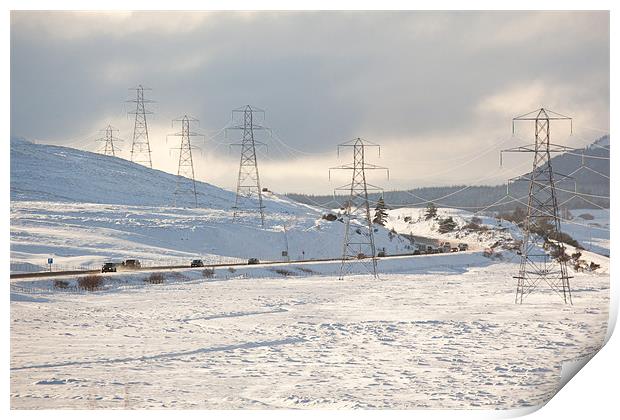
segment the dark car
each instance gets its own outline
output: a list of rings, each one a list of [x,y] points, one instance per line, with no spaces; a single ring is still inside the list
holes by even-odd
[[[123,267],[127,269],[136,269],[141,267],[141,264],[139,260],[135,259],[128,259],[123,262]]]
[[[192,260],[191,265],[191,267],[204,267],[204,264],[202,260],[198,259],[194,260]]]
[[[382,250],[383,251],[378,251],[377,256],[378,257],[386,257],[386,252]]]
[[[250,265],[259,264],[260,262],[258,258],[251,258],[249,259],[248,260],[248,265]]]
[[[101,271],[102,273],[107,272],[115,272],[117,271],[116,264],[111,262],[107,262],[102,266]]]

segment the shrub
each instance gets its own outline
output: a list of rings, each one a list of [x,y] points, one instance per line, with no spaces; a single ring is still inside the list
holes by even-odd
[[[437,209],[435,205],[432,202],[427,205],[424,217],[426,221],[434,218],[437,216]]]
[[[480,225],[482,223],[482,219],[479,217],[475,216],[471,218],[470,222],[471,224]]]
[[[85,290],[94,291],[99,289],[104,285],[104,280],[101,276],[97,275],[89,275],[82,277],[78,278],[78,288]]]
[[[579,215],[579,219],[580,218],[584,220],[594,220],[594,216],[588,213],[586,213]]]
[[[276,269],[274,269],[274,272],[287,277],[289,276],[293,276],[296,274],[292,272],[292,271],[280,268]]]
[[[439,223],[438,233],[446,233],[452,231],[457,227],[456,223],[453,219],[452,217],[446,217],[448,218],[441,219]]]
[[[338,218],[335,214],[331,213],[327,213],[329,214],[324,214],[322,215],[322,219],[329,221],[334,221],[338,219]]]
[[[314,270],[304,267],[297,267],[298,270],[308,274],[314,274],[315,272]]]
[[[590,265],[590,270],[593,271],[598,270],[596,269],[600,268],[600,265],[593,262],[591,262]]]
[[[68,282],[64,280],[55,280],[54,283],[54,288],[63,289],[65,289],[69,287],[69,282]]]
[[[215,269],[213,268],[205,268],[202,272],[204,278],[213,278],[215,275]]]
[[[164,283],[165,278],[163,273],[151,273],[149,277],[144,280],[146,283],[155,284],[160,284]]]
[[[228,272],[233,273],[237,272],[235,271],[237,270],[233,267],[229,267],[228,270]]]

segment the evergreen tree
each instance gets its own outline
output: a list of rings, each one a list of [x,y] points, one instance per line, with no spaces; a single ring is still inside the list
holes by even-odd
[[[439,223],[439,227],[438,229],[439,233],[446,233],[452,231],[457,227],[456,223],[453,219],[452,217],[446,217],[448,218],[441,219]]]
[[[425,220],[429,220],[437,216],[437,209],[435,205],[432,202],[427,205],[425,215]]]
[[[386,205],[382,196],[378,201],[375,210],[375,215],[373,221],[373,223],[378,224],[382,226],[384,226],[387,219]]]

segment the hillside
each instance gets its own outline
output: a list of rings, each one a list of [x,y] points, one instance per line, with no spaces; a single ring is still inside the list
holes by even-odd
[[[31,271],[44,268],[48,257],[53,257],[56,269],[98,264],[111,259],[139,258],[148,264],[187,264],[191,259],[201,258],[208,262],[217,262],[232,258],[241,261],[254,257],[264,260],[286,260],[281,253],[287,249],[291,259],[340,257],[342,252],[343,222],[323,220],[321,210],[265,192],[265,227],[261,228],[257,216],[245,217],[242,223],[231,223],[235,193],[203,182],[196,183],[200,194],[198,209],[171,206],[177,178],[173,175],[151,169],[120,159],[63,147],[36,144],[14,139],[11,144],[11,271]],[[376,245],[390,253],[402,253],[408,249],[409,241],[381,228],[376,232]]]

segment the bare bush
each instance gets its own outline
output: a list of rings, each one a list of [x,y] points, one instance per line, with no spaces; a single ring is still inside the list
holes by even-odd
[[[165,277],[163,273],[151,273],[149,277],[144,280],[146,283],[155,284],[160,284],[164,283]]]
[[[294,276],[295,274],[295,273],[289,270],[280,268],[276,268],[278,269],[274,269],[273,271],[280,275],[288,277],[289,276]]]
[[[594,216],[592,214],[586,213],[582,213],[584,214],[580,214],[579,217],[580,218],[584,220],[594,220]]]
[[[54,283],[54,288],[61,289],[67,289],[69,286],[69,282],[68,282],[64,280],[55,280]]]
[[[98,275],[88,275],[78,278],[78,288],[89,291],[93,291],[98,290],[103,286],[104,282],[104,278]]]
[[[215,275],[215,269],[213,268],[205,268],[202,272],[204,278],[213,278]]]

